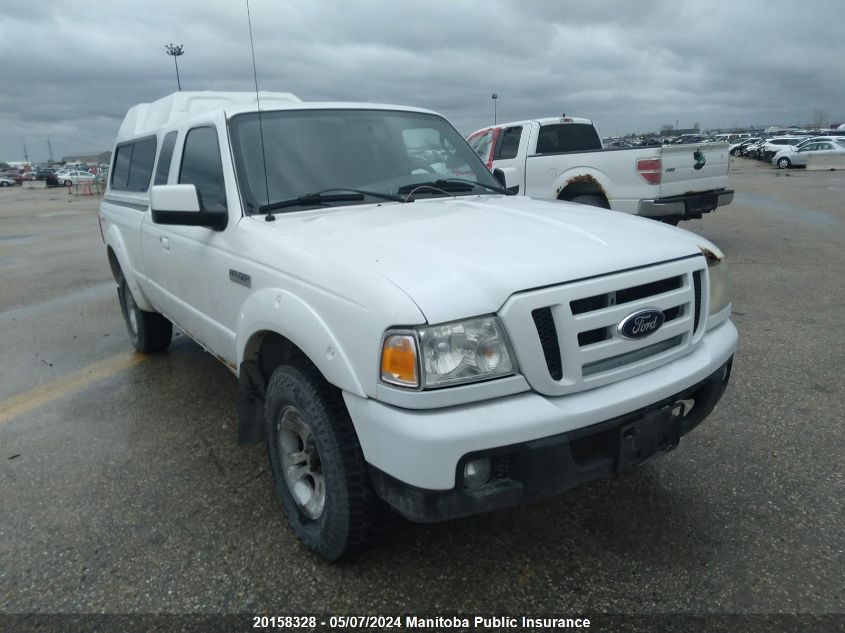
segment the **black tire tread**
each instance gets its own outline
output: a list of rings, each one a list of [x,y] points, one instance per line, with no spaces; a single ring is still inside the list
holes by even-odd
[[[322,437],[324,443],[334,447],[338,451],[345,490],[345,499],[340,499],[341,510],[345,507],[347,521],[337,521],[325,524],[326,534],[315,534],[301,525],[291,514],[291,508],[285,507],[288,518],[297,536],[311,549],[327,560],[335,560],[361,551],[367,547],[383,525],[387,507],[374,491],[360,445],[351,420],[339,390],[327,382],[316,367],[304,358],[275,369],[268,383],[265,415],[268,435],[267,440],[268,452],[273,450],[272,428],[275,423],[275,411],[278,395],[289,391],[321,412],[323,418],[329,422],[331,429],[321,428],[309,417],[313,435]],[[284,503],[285,498],[281,490],[286,490],[286,483],[276,473],[271,455],[271,468]],[[324,464],[328,456],[320,454]]]
[[[610,208],[606,200],[601,196],[597,194],[578,194],[567,201],[606,209]]]
[[[158,313],[145,311],[136,306],[136,313],[138,324],[138,333],[134,336],[128,322],[127,313],[128,307],[125,300],[126,293],[130,291],[124,277],[121,274],[118,290],[118,295],[122,313],[125,319],[130,340],[137,351],[148,354],[157,353],[165,350],[169,345],[172,339],[172,323],[165,317]]]

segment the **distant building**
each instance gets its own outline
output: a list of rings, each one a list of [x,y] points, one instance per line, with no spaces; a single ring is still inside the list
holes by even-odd
[[[678,136],[686,134],[700,134],[700,128],[691,128],[689,129],[663,129],[659,132],[661,136]]]
[[[105,151],[97,153],[89,153],[85,154],[64,156],[61,161],[63,163],[83,163],[106,164],[110,163],[111,151]]]

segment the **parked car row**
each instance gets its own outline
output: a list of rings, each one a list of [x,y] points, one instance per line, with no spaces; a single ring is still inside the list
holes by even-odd
[[[55,171],[51,169],[46,169],[42,170],[35,170],[22,174],[22,181],[37,181],[41,180],[46,181],[47,186],[57,186],[60,184]]]
[[[798,128],[787,128],[779,129],[771,128],[764,132],[744,132],[722,133],[715,134],[706,132],[691,134],[657,136],[652,134],[643,136],[607,137],[602,138],[603,148],[608,149],[623,149],[633,147],[664,145],[678,145],[698,143],[729,143],[731,147],[731,154],[741,156],[739,147],[747,147],[753,142],[768,139],[796,138],[801,141],[811,137],[842,136],[843,132],[833,129],[823,129],[809,130]]]
[[[9,186],[20,185],[25,181],[45,181],[48,186],[71,186],[90,183],[97,181],[106,182],[108,171],[108,165],[100,165],[89,167],[77,164],[73,164],[58,168],[38,166],[27,171],[11,169],[0,172],[0,186],[5,187]]]
[[[808,157],[813,153],[822,152],[840,152],[845,151],[845,136],[824,136],[810,137],[803,136],[763,137],[751,138],[736,143],[730,146],[730,155],[752,158],[767,162],[781,169],[786,169],[791,167],[806,166]]]
[[[0,178],[6,183],[1,185],[0,186],[6,186],[17,185],[21,184],[22,180],[22,174],[14,170],[7,170],[0,173]]]

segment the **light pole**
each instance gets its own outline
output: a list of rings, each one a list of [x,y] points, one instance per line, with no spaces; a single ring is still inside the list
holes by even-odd
[[[494,112],[494,125],[496,125],[497,121],[497,101],[498,97],[497,93],[492,93],[492,94],[491,98],[493,102]]]
[[[175,45],[171,44],[165,44],[167,54],[173,57],[176,69],[177,81],[177,86],[179,91],[181,91],[181,85],[179,75],[177,58],[184,54],[183,45]]]

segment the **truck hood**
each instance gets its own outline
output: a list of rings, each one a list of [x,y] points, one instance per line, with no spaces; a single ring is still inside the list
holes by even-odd
[[[495,312],[513,293],[703,253],[699,244],[710,244],[691,233],[654,221],[578,204],[539,201],[519,196],[473,196],[452,198],[420,199],[408,204],[390,203],[338,208],[279,216],[273,227],[306,249],[334,259],[334,266],[342,267],[354,262],[375,271],[400,288],[415,302],[431,324]]]

